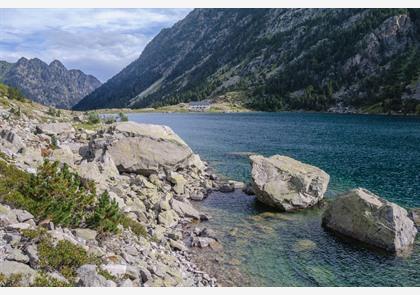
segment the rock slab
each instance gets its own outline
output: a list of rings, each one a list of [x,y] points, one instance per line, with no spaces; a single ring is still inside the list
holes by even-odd
[[[393,203],[387,201],[381,198],[367,190],[362,188],[358,188],[349,191],[343,194],[331,203],[323,215],[322,224],[325,228],[360,241],[389,251],[398,253],[410,248],[414,242],[417,230],[407,211],[403,208]]]

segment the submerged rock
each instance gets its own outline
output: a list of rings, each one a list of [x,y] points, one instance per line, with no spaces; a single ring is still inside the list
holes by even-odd
[[[279,209],[285,211],[291,211],[312,206],[320,201],[323,197],[328,185],[329,179],[329,175],[325,172],[317,167],[306,164],[285,156],[275,155],[268,158],[258,155],[254,155],[250,157],[252,164],[252,180],[253,190],[258,200],[265,204]]]
[[[299,240],[294,244],[293,249],[296,252],[310,251],[316,249],[317,246],[316,243],[310,240],[306,239],[302,239],[300,240]]]
[[[417,230],[412,220],[409,218],[408,213],[405,209],[393,203],[389,202],[362,188],[358,188],[349,191],[340,196],[331,203],[323,215],[322,224],[325,228],[368,244],[393,252],[401,252],[413,245]]]

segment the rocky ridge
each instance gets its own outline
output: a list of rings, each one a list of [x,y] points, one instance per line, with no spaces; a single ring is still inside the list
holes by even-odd
[[[22,57],[15,63],[9,63],[0,61],[0,81],[10,86],[17,88],[28,98],[34,101],[45,105],[68,109],[78,102],[84,97],[101,85],[101,82],[91,75],[87,75],[79,70],[68,70],[60,61],[56,60],[48,64],[36,58],[32,59],[27,59]]]
[[[62,283],[70,283],[79,286],[214,286],[218,283],[191,262],[189,247],[205,247],[217,245],[217,239],[209,235],[185,232],[184,225],[194,222],[206,221],[210,217],[196,210],[189,200],[203,200],[210,191],[219,189],[220,185],[215,175],[211,173],[207,166],[169,127],[123,122],[101,126],[95,131],[81,128],[77,123],[86,119],[82,113],[62,112],[59,118],[50,115],[47,108],[39,105],[8,100],[6,105],[0,106],[0,149],[6,162],[33,175],[46,159],[65,163],[85,180],[93,180],[96,184],[98,194],[106,190],[125,215],[145,227],[147,233],[143,236],[125,228],[115,235],[103,235],[94,230],[85,228],[69,228],[57,225],[47,220],[39,220],[27,211],[4,204],[0,205],[0,275],[22,275],[19,285],[33,285],[41,274],[57,280]],[[46,274],[40,270],[40,242],[35,238],[26,238],[24,230],[38,231],[43,229],[55,245],[60,245],[60,241],[67,241],[99,259],[99,263],[82,265],[77,270],[76,280],[69,282],[58,270],[50,269]],[[129,162],[124,160],[123,155],[132,157]]]

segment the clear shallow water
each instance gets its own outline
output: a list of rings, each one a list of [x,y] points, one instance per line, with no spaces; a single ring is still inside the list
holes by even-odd
[[[297,113],[250,113],[246,114],[130,114],[129,118],[134,121],[168,125],[177,133],[219,173],[236,180],[249,181],[250,166],[246,153],[253,152],[265,155],[284,154],[324,169],[331,177],[327,199],[334,198],[338,193],[350,188],[361,186],[405,207],[420,207],[420,118]],[[228,284],[260,286],[420,286],[420,245],[419,238],[411,256],[403,258],[385,254],[339,239],[324,231],[320,225],[323,208],[315,208],[292,214],[275,213],[255,202],[253,198],[237,192],[231,194],[214,193],[203,202],[195,204],[214,217],[207,225],[219,232],[224,249],[220,266],[225,273],[238,268],[246,279],[240,281],[234,278]]]

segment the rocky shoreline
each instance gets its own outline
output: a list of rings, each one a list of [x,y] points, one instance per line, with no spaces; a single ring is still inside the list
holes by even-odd
[[[146,231],[144,236],[139,235],[129,228],[120,228],[120,234],[103,234],[90,228],[71,228],[55,224],[48,220],[41,220],[27,211],[9,205],[0,198],[0,274],[6,277],[24,275],[18,285],[34,285],[40,274],[67,284],[79,286],[218,286],[217,281],[202,271],[191,260],[190,247],[218,247],[217,237],[203,227],[199,233],[184,225],[202,222],[210,218],[195,209],[188,200],[201,201],[211,192],[220,188],[230,189],[230,184],[221,183],[204,162],[169,127],[128,122],[118,122],[110,125],[100,124],[96,131],[79,127],[80,123],[87,122],[86,114],[62,111],[60,117],[50,116],[48,108],[32,103],[24,103],[8,100],[7,107],[0,107],[0,127],[1,131],[0,148],[4,162],[34,176],[44,160],[64,162],[84,180],[95,182],[98,197],[105,190],[127,217],[143,226]],[[36,231],[43,228],[55,245],[64,240],[82,248],[100,261],[97,265],[89,264],[78,266],[76,278],[71,282],[57,269],[42,267],[39,251],[40,241],[25,237],[24,230]],[[14,114],[13,109],[19,109],[19,114]]]
[[[226,277],[219,275],[217,269],[224,259],[213,253],[224,251],[217,234],[206,226],[206,221],[213,218],[196,209],[193,203],[202,201],[213,191],[225,193],[241,190],[247,194],[255,194],[258,201],[282,211],[301,210],[315,205],[322,200],[329,181],[329,175],[318,168],[284,156],[276,155],[269,158],[250,154],[252,169],[252,183],[248,185],[238,182],[220,179],[211,169],[184,141],[167,126],[134,123],[134,122],[89,123],[89,114],[62,110],[59,115],[44,106],[28,102],[20,102],[3,97],[0,107],[0,177],[7,178],[11,174],[23,174],[31,180],[41,172],[46,162],[57,162],[62,171],[70,170],[80,182],[79,187],[94,185],[94,197],[99,203],[105,193],[112,202],[108,209],[114,204],[124,216],[125,224],[117,224],[115,232],[108,232],[99,227],[92,227],[85,220],[74,226],[54,222],[49,216],[40,218],[35,211],[23,210],[12,201],[20,195],[11,195],[8,185],[13,188],[20,185],[0,182],[0,286],[206,286],[235,285],[245,279],[237,268]],[[399,252],[412,246],[417,230],[419,213],[414,210],[410,212],[365,190],[360,189],[348,192],[329,204],[321,222],[326,229],[393,252]],[[72,264],[63,268],[61,258],[77,250],[81,259],[68,258]]]

